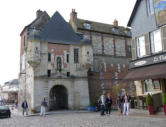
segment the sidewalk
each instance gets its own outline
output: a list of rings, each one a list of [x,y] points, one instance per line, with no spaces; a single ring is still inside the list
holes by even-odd
[[[134,116],[145,117],[160,118],[166,118],[166,114],[165,116],[164,112],[159,112],[153,115],[149,115],[149,111],[148,110],[138,109],[131,109],[130,112],[130,116]]]
[[[149,114],[148,110],[138,109],[131,109],[130,112],[129,116],[133,116],[144,117],[161,118],[166,118],[166,114],[165,116],[163,112],[159,112],[159,113],[153,115],[149,115]],[[46,112],[46,115],[50,115],[61,114],[65,114],[80,113],[96,113],[100,114],[100,112],[90,112],[86,110],[61,110],[59,111],[52,111]],[[21,115],[22,117],[22,112],[17,110],[18,109],[15,109],[11,110],[12,114],[19,115],[19,116]],[[36,113],[34,114],[30,114],[27,116],[25,117],[40,116],[40,113]],[[118,115],[118,112],[114,110],[112,111],[112,115]]]

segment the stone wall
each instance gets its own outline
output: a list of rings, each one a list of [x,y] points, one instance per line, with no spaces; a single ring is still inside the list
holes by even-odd
[[[121,91],[124,89],[129,95],[134,96],[135,96],[135,84],[134,86],[133,82],[125,82],[120,80],[116,80],[112,78],[110,78],[114,75],[111,73],[107,73],[109,72],[102,74],[104,75],[104,79],[102,80],[100,80],[100,75],[99,73],[91,72],[90,72],[88,77],[89,85],[90,101],[91,102],[97,102],[97,101],[104,90],[105,94],[110,93],[113,100],[113,105],[116,106],[116,99],[118,95],[121,95]],[[104,84],[104,86],[102,89],[101,84]]]
[[[116,39],[115,40],[116,54],[116,56],[126,56],[126,47],[125,40],[124,39],[120,39],[118,38]]]
[[[53,87],[57,85],[61,85],[65,87],[67,89],[68,97],[68,108],[71,109],[85,109],[86,107],[89,103],[89,97],[88,84],[88,80],[86,79],[70,79],[64,78],[60,79],[54,78],[35,78],[35,83],[34,92],[35,90],[34,97],[34,104],[35,108],[33,108],[37,111],[40,111],[40,105],[43,98],[46,98],[47,104],[48,102],[48,108],[49,106],[50,92]]]
[[[115,56],[114,55],[114,39],[109,37],[104,37],[104,54],[109,55]]]
[[[102,54],[102,44],[101,35],[92,35],[92,39],[93,51],[94,54]]]

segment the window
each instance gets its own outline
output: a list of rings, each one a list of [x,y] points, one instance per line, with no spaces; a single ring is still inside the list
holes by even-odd
[[[91,25],[88,23],[84,23],[84,27],[87,29],[91,29]]]
[[[137,55],[138,57],[142,57],[142,56],[146,55],[145,48],[145,40],[144,36],[140,36],[142,37],[137,38]]]
[[[158,80],[153,80],[153,83],[154,89],[160,89],[160,84]]]
[[[83,34],[77,33],[77,35],[81,38],[79,39],[83,39]]]
[[[25,35],[23,38],[24,46],[25,48]]]
[[[154,53],[162,51],[162,47],[161,36],[160,30],[157,30],[151,33],[150,34],[151,50],[151,52]]]
[[[51,70],[47,70],[47,76],[50,77],[51,75]]]
[[[119,34],[118,28],[114,28],[114,32],[115,34]]]
[[[58,56],[56,60],[57,64],[57,69],[60,73],[62,69],[62,62],[61,57]]]
[[[70,72],[67,72],[67,77],[71,76],[70,75]]]
[[[35,47],[35,54],[38,54],[39,52],[38,47]]]
[[[69,54],[66,54],[66,62],[69,63]]]
[[[154,9],[153,0],[148,0],[148,11],[149,15],[153,15],[154,13]]]
[[[131,36],[131,31],[129,30],[126,31],[127,36]]]
[[[51,53],[48,53],[48,62],[52,61],[51,60]]]
[[[78,61],[79,55],[78,56],[79,51],[78,53],[79,50],[78,49],[74,49],[74,63],[79,63],[79,59]]]

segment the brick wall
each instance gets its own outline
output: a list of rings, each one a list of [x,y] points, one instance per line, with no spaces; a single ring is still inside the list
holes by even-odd
[[[68,52],[69,54],[69,45],[67,45],[53,44],[49,43],[48,46],[48,53],[51,53],[51,58],[52,56],[51,61],[51,65],[54,69],[56,66],[56,56],[62,56],[63,60],[62,58],[63,62],[62,60],[64,67],[64,68],[68,66],[67,65],[65,61],[66,58],[64,57],[66,57],[65,54],[66,56],[65,51],[67,53]]]
[[[104,85],[104,89],[105,93],[110,93],[113,100],[113,103],[115,106],[116,102],[117,95],[120,95],[121,93],[121,89],[125,89],[131,96],[135,95],[135,84],[134,86],[133,82],[125,82],[122,80],[125,75],[127,75],[128,71],[128,67],[127,65],[124,69],[123,65],[120,65],[121,69],[119,73],[118,70],[118,66],[116,65],[115,64],[112,68],[111,64],[110,66],[107,66],[107,71],[105,72],[103,72],[104,71],[103,67],[105,67],[102,65],[103,78],[103,80],[100,80],[100,72],[89,72],[88,75],[89,86],[90,100],[92,102],[96,102],[99,98],[102,92],[101,84],[103,83]],[[117,73],[117,79],[115,79],[115,73]]]

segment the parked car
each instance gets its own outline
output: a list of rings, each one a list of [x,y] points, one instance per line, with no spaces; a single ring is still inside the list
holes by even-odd
[[[6,118],[4,117],[10,118],[11,116],[11,112],[9,108],[10,107],[4,106],[0,106],[0,118]]]

